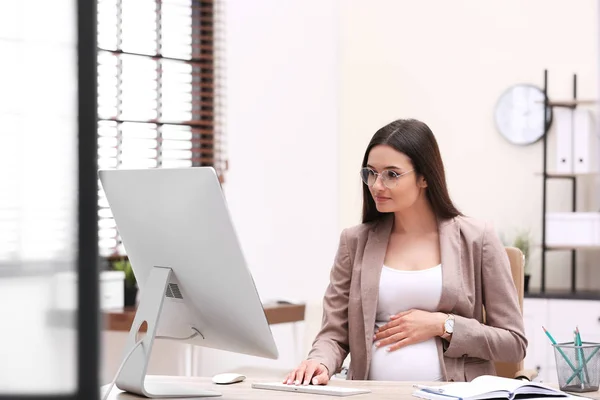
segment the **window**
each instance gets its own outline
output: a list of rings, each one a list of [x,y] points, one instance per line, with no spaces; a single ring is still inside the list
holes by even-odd
[[[99,168],[137,168],[214,166],[222,180],[225,167],[222,128],[219,117],[220,103],[219,77],[220,57],[215,45],[219,43],[218,19],[220,3],[216,0],[100,0],[98,4],[98,152]],[[107,201],[100,189],[99,196],[99,253],[104,256],[124,253]]]

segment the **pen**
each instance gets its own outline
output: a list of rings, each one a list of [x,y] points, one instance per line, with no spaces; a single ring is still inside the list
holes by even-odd
[[[445,392],[444,391],[442,388],[432,387],[423,385],[415,384],[414,383],[413,387],[418,389],[436,392],[441,393]]]
[[[583,365],[583,367],[587,381],[589,382],[589,375],[587,367],[587,362],[585,361],[585,357],[584,352],[582,348],[583,344],[581,338],[580,332],[577,325],[575,333],[576,332],[577,343],[579,347],[578,350],[581,361]]]
[[[548,331],[542,326],[542,328],[544,331],[546,335],[550,340],[551,342],[559,352],[573,371],[577,371],[577,368],[575,368],[567,356],[560,347],[556,346],[558,344],[557,343]]]
[[[579,343],[576,330],[573,332],[574,336],[574,347],[576,355],[575,358],[576,358],[577,368],[580,372],[579,373],[579,377],[580,381],[581,389],[584,389],[584,382],[582,369],[584,364],[583,360],[581,358],[581,354],[577,346],[579,346]]]

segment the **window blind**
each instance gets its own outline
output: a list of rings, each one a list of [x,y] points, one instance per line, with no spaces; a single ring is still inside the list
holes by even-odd
[[[223,139],[221,78],[218,70],[222,68],[222,58],[218,49],[221,42],[219,17],[223,7],[218,1],[168,0],[99,0],[98,7],[98,162],[100,168],[166,168],[200,166],[214,166],[222,179],[226,168]],[[99,193],[99,247],[101,255],[125,254],[106,198],[100,188]]]

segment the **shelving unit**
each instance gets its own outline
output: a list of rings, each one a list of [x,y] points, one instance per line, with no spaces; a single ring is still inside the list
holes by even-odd
[[[600,246],[546,246],[547,184],[549,179],[565,179],[571,181],[571,201],[572,205],[571,209],[572,213],[577,211],[577,177],[580,176],[600,175],[598,172],[576,173],[556,173],[548,172],[547,167],[547,160],[548,144],[547,135],[551,122],[547,117],[549,109],[553,107],[562,107],[571,109],[575,109],[579,104],[595,104],[596,100],[577,100],[577,75],[573,74],[573,99],[564,101],[548,101],[548,73],[546,69],[544,72],[544,135],[542,136],[543,144],[543,169],[542,176],[543,180],[542,203],[542,230],[541,253],[541,276],[540,295],[546,294],[546,255],[547,251],[571,251],[571,294],[575,295],[577,293],[576,282],[576,272],[577,250],[588,249],[595,249],[600,248]]]
[[[600,245],[578,245],[574,246],[560,245],[548,245],[545,247],[547,251],[552,251],[552,250],[556,251],[565,250],[573,250],[600,249]]]
[[[566,173],[552,172],[547,172],[546,175],[549,178],[568,178],[578,176],[600,176],[600,172],[596,172],[576,173],[569,173],[571,174]],[[536,175],[543,175],[543,173],[536,173]]]

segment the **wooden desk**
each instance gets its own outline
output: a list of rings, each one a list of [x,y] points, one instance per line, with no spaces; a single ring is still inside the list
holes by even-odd
[[[299,400],[311,399],[318,400],[332,399],[337,397],[312,394],[298,393],[257,389],[251,388],[251,382],[270,382],[279,381],[279,378],[264,380],[247,379],[243,382],[230,385],[217,385],[213,383],[210,378],[205,378],[169,377],[169,382],[176,382],[197,383],[199,388],[221,392],[222,396],[209,398],[206,399],[236,400],[238,399],[251,400],[263,400],[276,399]],[[417,400],[411,394],[413,390],[412,383],[397,382],[358,381],[332,380],[329,385],[352,387],[368,388],[372,393],[349,396],[343,398],[361,400],[369,399],[386,400],[410,399]],[[114,386],[107,400],[139,400],[140,397],[125,393]],[[154,378],[151,375],[148,379]]]
[[[173,382],[197,383],[199,388],[221,392],[222,397],[209,397],[214,399],[231,400],[243,399],[248,400],[277,399],[300,400],[311,399],[320,400],[338,398],[331,396],[325,396],[318,394],[294,393],[271,390],[252,389],[251,382],[275,382],[280,379],[271,379],[266,381],[262,379],[247,379],[243,382],[230,385],[215,385],[210,378],[190,378],[175,376],[166,379]],[[387,400],[410,399],[414,400],[417,398],[412,396],[413,389],[413,382],[354,381],[334,380],[328,383],[332,386],[343,386],[370,389],[371,393],[354,395],[346,398],[359,400],[368,399]],[[107,400],[129,400],[140,399],[140,397],[123,392],[114,386]],[[581,393],[591,399],[600,400],[600,392]],[[438,385],[441,383],[419,382],[425,385]],[[148,379],[156,378],[151,375]]]
[[[264,309],[269,324],[277,324],[304,321],[305,304],[265,304]],[[135,308],[131,307],[123,309],[103,311],[105,325],[104,329],[114,331],[129,331],[133,322],[135,315]]]
[[[199,388],[221,392],[222,397],[214,397],[214,399],[231,400],[244,399],[248,400],[277,399],[300,400],[310,399],[319,400],[338,398],[338,397],[278,391],[255,389],[251,388],[251,383],[265,380],[258,380],[248,379],[244,382],[230,385],[219,385],[213,384],[210,378],[168,377],[169,381],[176,382],[197,383]],[[409,399],[414,400],[418,398],[411,396],[414,390],[412,382],[355,381],[333,380],[330,385],[349,387],[368,388],[372,393],[344,397],[348,399],[364,400],[368,399],[387,400]],[[131,395],[121,391],[114,386],[108,400],[127,400],[140,399],[140,397]],[[600,391],[584,393],[582,395],[596,400],[600,400]],[[436,385],[440,382],[435,383],[420,382],[424,384]],[[267,381],[271,382],[280,380],[276,378]]]

